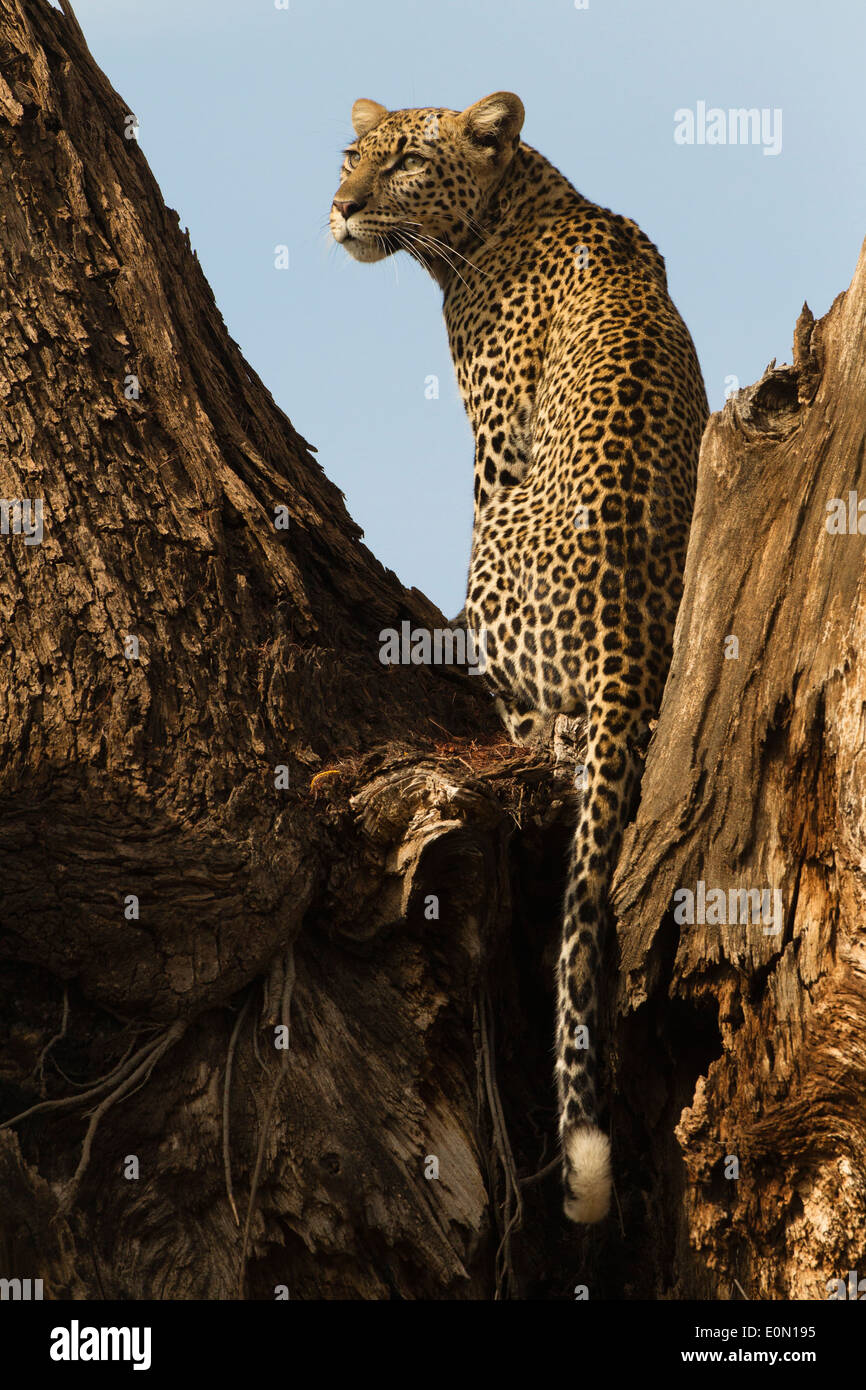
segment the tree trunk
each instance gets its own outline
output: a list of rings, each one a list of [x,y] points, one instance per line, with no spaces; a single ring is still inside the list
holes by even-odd
[[[612,1118],[621,1222],[583,1234],[563,1222],[554,1158],[551,977],[567,843],[577,804],[567,766],[505,743],[480,683],[454,667],[380,662],[382,629],[447,627],[443,616],[368,553],[336,490],[228,336],[186,235],[161,199],[120,100],[93,62],[68,4],[0,0],[0,483],[11,534],[0,536],[0,862],[0,1275],[42,1278],[49,1298],[365,1298],[570,1297],[580,1283],[595,1297],[728,1297],[732,1289],[826,1297],[819,1275],[847,1271],[862,1237],[864,1178],[863,804],[862,538],[825,532],[825,502],[862,487],[865,268],[818,326],[801,317],[796,368],[771,372],[712,421],[706,435],[675,659],[617,887],[622,986],[611,994]],[[783,932],[675,925],[671,895],[701,879],[713,887],[778,887],[785,905]],[[41,499],[43,540],[20,533]],[[739,1179],[723,1178],[726,1154],[739,1158]],[[739,659],[723,659],[727,635],[739,637]]]
[[[759,383],[731,400],[705,431],[675,653],[643,782],[640,810],[624,844],[615,896],[621,946],[619,1112],[637,1108],[649,1208],[665,1221],[670,1251],[692,1248],[689,1264],[706,1291],[745,1290],[749,1297],[827,1299],[830,1282],[863,1264],[866,1235],[866,675],[866,266],[865,246],[851,285],[817,324],[805,305],[795,331],[794,367],[769,367]],[[685,888],[698,897],[698,883],[725,892],[729,911],[687,921]],[[731,909],[731,890],[768,890],[770,914]],[[688,1288],[684,1264],[674,1290]]]

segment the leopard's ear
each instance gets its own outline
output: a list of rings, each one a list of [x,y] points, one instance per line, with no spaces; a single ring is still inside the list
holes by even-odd
[[[516,143],[524,120],[524,107],[519,97],[509,92],[497,92],[482,99],[462,112],[459,118],[469,139],[476,145],[490,148],[499,153]]]
[[[372,100],[361,98],[354,102],[352,110],[352,124],[357,136],[362,137],[377,125],[388,113],[387,108]]]

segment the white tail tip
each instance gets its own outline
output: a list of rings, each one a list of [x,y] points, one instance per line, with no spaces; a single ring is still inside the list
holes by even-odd
[[[612,1183],[610,1145],[608,1137],[595,1126],[586,1125],[568,1130],[563,1141],[567,1172],[564,1208],[565,1215],[574,1222],[589,1224],[602,1220],[609,1211]]]

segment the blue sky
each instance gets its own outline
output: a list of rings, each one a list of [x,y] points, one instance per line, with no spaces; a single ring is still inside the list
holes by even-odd
[[[863,93],[866,13],[862,0],[726,0],[591,0],[585,10],[568,0],[292,0],[280,11],[271,0],[72,0],[93,54],[140,122],[140,144],[169,204],[180,212],[233,338],[341,489],[372,550],[408,584],[422,588],[451,617],[463,604],[472,515],[472,435],[455,388],[437,286],[404,255],[366,267],[329,244],[326,228],[353,99],[366,95],[390,107],[441,105],[461,109],[495,89],[517,91],[526,106],[525,139],[553,161],[585,196],[636,220],[665,255],[672,294],[695,339],[712,408],[720,409],[729,377],[747,386],[773,357],[790,362],[793,325],[805,298],[817,318],[849,283],[866,228]],[[677,144],[674,112],[709,107],[781,110],[782,150],[767,156],[759,145]],[[289,269],[274,269],[274,247],[289,246]],[[441,381],[438,401],[424,396],[430,374]]]

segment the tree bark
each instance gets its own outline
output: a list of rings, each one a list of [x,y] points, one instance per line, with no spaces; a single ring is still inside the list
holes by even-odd
[[[640,1099],[645,1175],[655,1213],[666,1212],[670,1248],[691,1247],[703,1287],[763,1298],[827,1298],[830,1281],[861,1265],[866,1244],[866,732],[866,587],[866,246],[851,285],[817,324],[805,305],[795,331],[794,367],[769,367],[760,382],[732,398],[705,431],[675,653],[643,782],[640,810],[624,844],[615,899],[622,952],[619,996],[621,1109],[641,1093],[642,1078],[659,1096],[652,1113]],[[676,921],[675,894],[699,883],[722,890],[769,889],[779,894],[779,920],[750,926],[754,913],[691,924]],[[650,1027],[668,1060],[662,1089],[629,1041]]]
[[[340,943],[346,929],[356,952],[390,923],[383,884],[386,826],[368,839],[320,772],[382,744],[411,741],[416,759],[447,739],[494,728],[479,682],[443,669],[380,664],[378,632],[385,627],[446,625],[422,594],[407,591],[366,551],[338,493],[228,336],[188,240],[163,202],[136,140],[127,138],[129,111],[93,63],[70,12],[7,0],[1,28],[2,202],[0,368],[2,497],[43,501],[44,542],[2,537],[0,699],[2,770],[4,1116],[77,1094],[74,1086],[110,1073],[131,1046],[138,1065],[84,1103],[43,1111],[3,1132],[7,1238],[52,1293],[233,1297],[243,1244],[224,1190],[222,1085],[234,1009],[263,974],[271,981],[236,1040],[229,1157],[241,1220],[275,1068],[273,1037],[261,1071],[250,1044],[253,1019],[268,1025],[289,1008],[282,982],[303,923],[307,940],[295,963],[293,1063],[268,1144],[294,1176],[264,1161],[261,1174],[285,1196],[285,1212],[257,1218],[247,1255],[270,1248],[278,1219],[297,1251],[282,1281],[304,1288],[299,1252],[318,1244],[314,1265],[324,1292],[384,1288],[344,1210],[350,1165],[380,1239],[414,1246],[434,1287],[461,1277],[462,1227],[483,1240],[484,1187],[470,1141],[475,1117],[457,1067],[430,1090],[459,1170],[445,1202],[431,1205],[401,1119],[391,1119],[411,1195],[380,1195],[395,1161],[364,1058],[399,1042],[398,1076],[382,1075],[379,1102],[419,1113],[418,1086],[427,1061],[414,1014],[445,1008],[431,977],[413,982],[410,947],[396,939],[366,973]],[[164,1037],[169,1045],[148,1084],[124,1102],[116,1084],[140,1086],[155,1058],[138,1046]],[[110,1097],[82,1172],[83,1112]],[[331,1232],[336,1272],[329,1276],[320,1250]],[[139,1181],[123,1178],[126,1154],[139,1157]],[[276,508],[287,508],[288,531],[275,528]],[[288,789],[275,785],[279,767],[288,768]]]
[[[0,535],[0,870],[0,1275],[42,1278],[50,1298],[387,1298],[556,1297],[729,1297],[732,1291],[826,1297],[820,1281],[851,1266],[864,1214],[863,1007],[862,538],[822,531],[825,501],[862,487],[865,265],[820,325],[801,317],[795,366],[772,372],[713,419],[706,435],[675,658],[618,881],[610,1002],[613,1128],[620,1220],[585,1234],[564,1223],[553,1156],[552,980],[567,843],[577,804],[567,762],[512,748],[499,733],[482,683],[449,666],[381,664],[382,628],[446,628],[444,617],[367,552],[338,492],[228,336],[187,237],[161,199],[121,101],[94,63],[68,4],[0,0],[0,497],[43,501],[43,543]],[[673,924],[672,893],[701,879],[714,886],[781,888],[786,916],[781,935]],[[721,1177],[725,1154],[739,1157],[740,1179]],[[723,660],[727,635],[739,637],[739,659]]]

